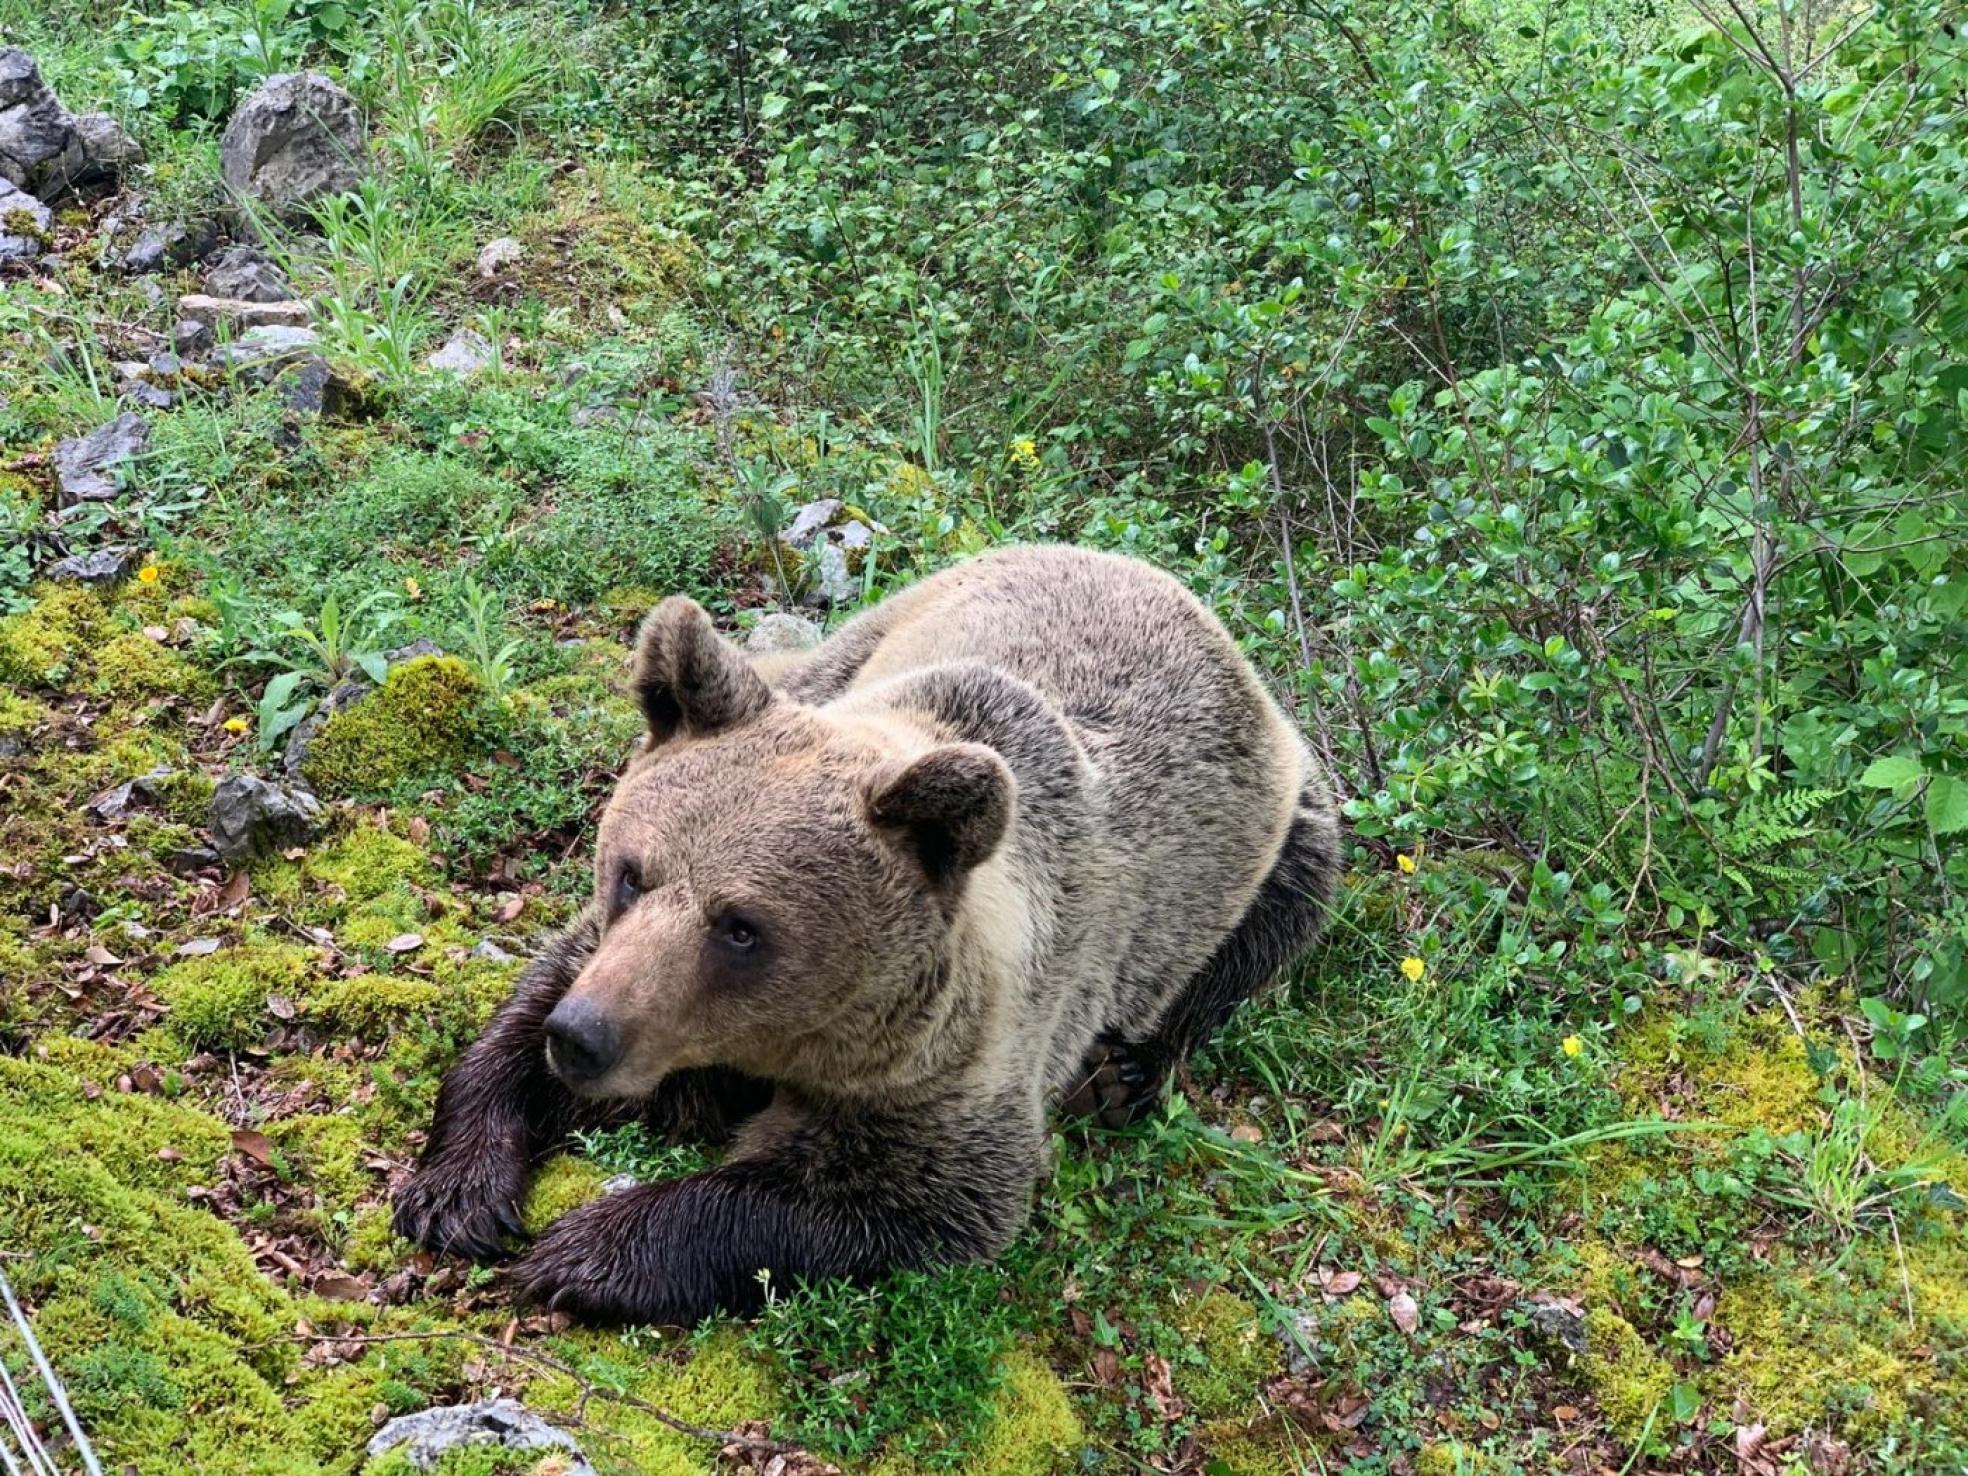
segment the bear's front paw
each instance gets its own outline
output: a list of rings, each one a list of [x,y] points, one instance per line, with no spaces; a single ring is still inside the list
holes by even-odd
[[[432,1250],[480,1260],[497,1259],[504,1254],[503,1237],[524,1238],[519,1202],[524,1189],[525,1165],[497,1161],[488,1156],[470,1157],[448,1154],[438,1160],[426,1160],[396,1196],[392,1223],[396,1234]]]
[[[510,1273],[517,1298],[552,1311],[565,1311],[585,1322],[689,1325],[715,1309],[686,1295],[662,1248],[661,1218],[671,1185],[644,1186],[608,1196],[570,1212],[554,1223]]]

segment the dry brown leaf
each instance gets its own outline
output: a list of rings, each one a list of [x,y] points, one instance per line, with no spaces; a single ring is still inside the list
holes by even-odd
[[[1317,1272],[1317,1278],[1322,1294],[1329,1299],[1337,1299],[1349,1295],[1358,1288],[1363,1279],[1362,1273],[1352,1271],[1343,1271],[1321,1266]]]
[[[1412,1335],[1418,1328],[1418,1307],[1414,1298],[1404,1290],[1388,1299],[1387,1306],[1390,1317],[1403,1332]]]
[[[1229,1135],[1232,1141],[1248,1144],[1254,1144],[1262,1141],[1263,1135],[1261,1130],[1254,1125],[1246,1124],[1238,1124],[1231,1129]]]
[[[317,1295],[336,1300],[359,1301],[367,1298],[371,1289],[366,1283],[357,1277],[341,1273],[329,1273],[318,1278],[311,1289]]]
[[[384,945],[387,951],[396,954],[408,953],[422,947],[424,940],[423,935],[413,932],[407,932],[393,937]]]
[[[230,1136],[233,1148],[267,1167],[272,1167],[275,1148],[270,1138],[262,1132],[251,1129],[235,1129]]]

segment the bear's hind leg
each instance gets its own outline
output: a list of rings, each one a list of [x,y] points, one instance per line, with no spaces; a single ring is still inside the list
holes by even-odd
[[[1308,785],[1277,861],[1236,929],[1177,996],[1154,1031],[1142,1040],[1129,1040],[1117,1033],[1103,1034],[1089,1053],[1078,1084],[1060,1103],[1061,1114],[1116,1128],[1138,1121],[1156,1101],[1173,1070],[1220,1029],[1238,1003],[1256,993],[1312,943],[1323,925],[1339,865],[1338,835],[1324,791]]]

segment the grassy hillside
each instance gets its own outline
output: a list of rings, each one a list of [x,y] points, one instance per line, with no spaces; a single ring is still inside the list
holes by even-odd
[[[388,1417],[506,1392],[567,1429],[602,1472],[1331,1473],[1923,1473],[1968,1470],[1968,459],[1968,38],[1943,4],[1155,0],[496,5],[468,0],[0,1],[0,40],[25,48],[68,109],[118,117],[144,159],[1,222],[0,423],[0,1255],[109,1470],[384,1473],[363,1446]],[[692,593],[736,633],[783,609],[827,625],[972,551],[1040,538],[1132,551],[1175,572],[1220,613],[1326,755],[1346,799],[1349,871],[1328,940],[1231,1027],[1137,1130],[1061,1133],[1031,1227],[1000,1265],[780,1292],[757,1322],[600,1334],[512,1305],[498,1273],[410,1250],[387,1226],[443,1070],[588,886],[592,820],[639,728],[622,688],[627,634],[662,594]],[[265,77],[304,67],[336,79],[361,110],[360,185],[280,220],[227,195],[220,130]],[[703,1157],[627,1129],[568,1146],[527,1206],[535,1230],[618,1175],[673,1175]],[[214,790],[242,773],[310,787],[321,814],[238,866],[210,848]],[[243,369],[244,309],[192,310],[242,243],[316,338]],[[75,440],[135,414],[142,444],[75,500]],[[451,1473],[558,1469],[481,1450],[448,1459]]]

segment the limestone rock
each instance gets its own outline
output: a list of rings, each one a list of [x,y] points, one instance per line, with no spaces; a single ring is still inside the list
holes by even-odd
[[[469,376],[490,367],[496,359],[494,347],[483,335],[468,329],[460,329],[425,360],[427,368]]]
[[[52,212],[39,199],[4,179],[0,179],[0,261],[33,259],[42,253],[52,224]]]
[[[220,782],[212,797],[209,827],[214,847],[228,863],[238,866],[306,842],[319,826],[322,804],[305,788],[274,783],[251,775],[235,775]]]
[[[784,612],[773,612],[764,616],[748,633],[745,642],[745,649],[751,654],[774,654],[809,650],[818,645],[822,638],[822,631],[816,623],[803,617]]]
[[[266,301],[219,297],[206,294],[186,294],[179,299],[178,310],[182,317],[215,324],[224,323],[239,329],[261,327],[307,327],[313,312],[308,302],[297,299]]]
[[[457,1447],[488,1447],[520,1451],[562,1453],[555,1469],[564,1476],[595,1476],[595,1469],[584,1457],[572,1436],[553,1426],[511,1398],[501,1398],[471,1404],[426,1410],[389,1420],[369,1440],[365,1454],[372,1460],[398,1448],[412,1471],[431,1472],[447,1452]]]
[[[81,186],[112,178],[119,170],[141,158],[141,150],[113,118],[99,113],[78,117],[67,110],[42,79],[35,58],[17,47],[0,48],[0,178],[44,200],[59,200]]]
[[[115,468],[147,449],[150,428],[147,420],[133,412],[125,412],[85,436],[67,439],[57,444],[54,455],[62,505],[114,500],[119,491]]]
[[[360,111],[351,95],[325,75],[312,71],[271,75],[236,109],[221,137],[222,177],[235,193],[286,216],[319,199],[356,188],[367,169],[367,151]]]
[[[208,293],[219,299],[234,299],[254,303],[274,303],[291,299],[294,295],[287,279],[278,266],[263,253],[252,246],[236,245],[219,252],[207,269],[205,283]]]

